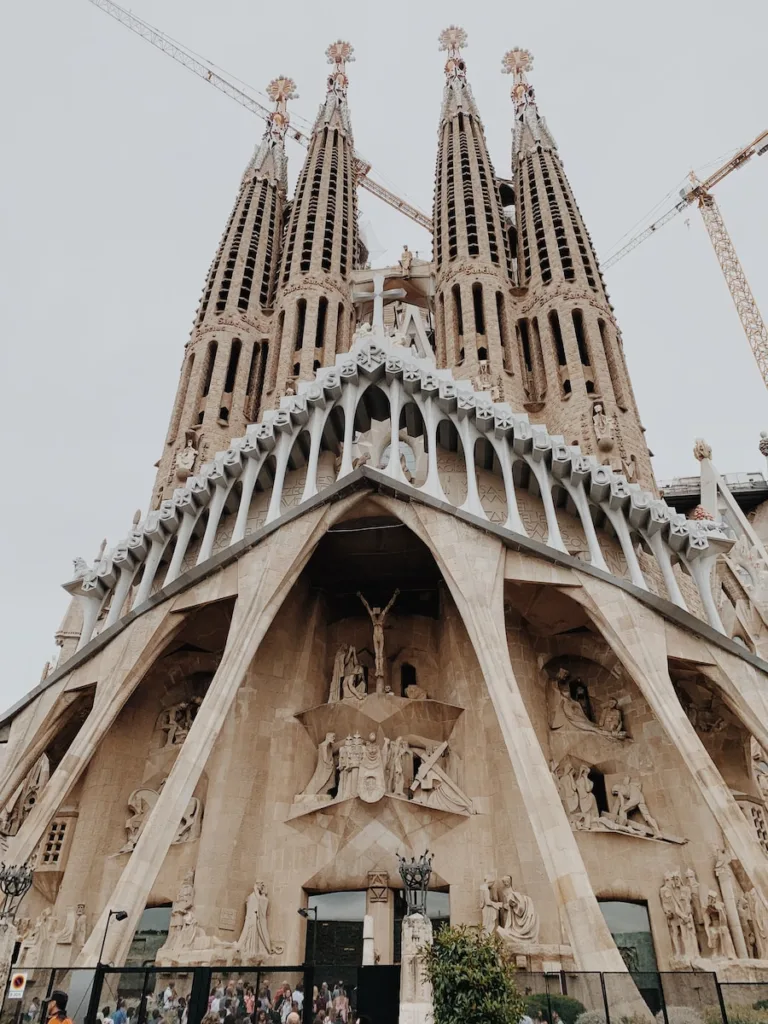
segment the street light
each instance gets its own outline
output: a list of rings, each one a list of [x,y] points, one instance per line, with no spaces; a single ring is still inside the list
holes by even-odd
[[[128,917],[128,913],[126,911],[122,910],[115,911],[110,909],[107,920],[98,960],[97,964],[97,968],[104,966],[102,959],[107,936],[108,929],[113,915],[117,921],[123,921]]]
[[[3,861],[0,865],[0,888],[4,897],[0,915],[3,920],[13,921],[20,903],[32,885],[33,875],[33,869],[27,865],[7,865]]]
[[[318,908],[316,907],[299,908],[297,913],[305,919],[308,919],[310,914],[314,914],[313,940],[312,961],[312,965],[315,965],[316,961],[317,931]]]

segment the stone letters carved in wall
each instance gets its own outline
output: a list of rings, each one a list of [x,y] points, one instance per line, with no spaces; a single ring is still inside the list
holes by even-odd
[[[157,790],[141,787],[133,791],[128,798],[128,807],[131,812],[125,824],[127,835],[126,841],[120,852],[131,852],[135,847],[151,813],[167,780],[163,780]],[[178,827],[173,844],[181,843],[199,838],[202,821],[203,806],[199,798],[193,796],[190,800]]]
[[[501,938],[513,945],[528,943],[537,943],[539,938],[539,919],[531,898],[514,890],[512,883],[511,876],[507,875],[496,881],[492,876],[486,878],[480,888],[480,904],[483,931],[487,934],[498,933]]]

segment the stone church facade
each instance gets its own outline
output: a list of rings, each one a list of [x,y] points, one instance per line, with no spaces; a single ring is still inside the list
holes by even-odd
[[[531,54],[512,49],[503,61],[512,78],[513,161],[508,178],[494,172],[463,56],[464,33],[453,26],[441,35],[446,80],[438,134],[432,263],[405,252],[398,266],[371,271],[357,233],[354,142],[347,98],[350,44],[330,45],[328,85],[293,199],[288,201],[284,144],[294,83],[284,77],[269,85],[276,111],[246,173],[210,272],[184,361],[149,512],[92,565],[77,559],[56,667],[1,720],[6,750],[0,786],[5,863],[33,865],[33,884],[17,916],[22,966],[91,966],[101,959],[122,965],[146,908],[170,907],[170,927],[155,960],[163,966],[299,964],[305,960],[306,919],[298,913],[313,895],[363,890],[379,963],[393,962],[398,857],[434,853],[431,885],[450,899],[450,920],[497,932],[527,971],[623,972],[639,966],[605,909],[620,903],[644,908],[655,968],[712,971],[724,980],[768,978],[768,665],[755,579],[744,572],[751,539],[723,519],[679,515],[658,495],[617,327],[588,233],[529,79]]]

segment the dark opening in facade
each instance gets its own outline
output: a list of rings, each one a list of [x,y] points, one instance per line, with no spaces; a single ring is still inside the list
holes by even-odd
[[[559,365],[563,366],[567,365],[563,339],[559,318],[557,311],[553,310],[548,315],[549,322],[555,347]]]
[[[417,685],[417,675],[415,667],[411,663],[404,662],[401,666],[400,674],[401,678],[401,691],[402,695],[406,694],[407,687],[414,685]]]
[[[228,394],[232,392],[234,388],[235,381],[242,344],[240,339],[234,339],[232,343],[225,382],[224,392]]]
[[[328,307],[328,299],[322,296],[319,300],[315,340],[315,347],[319,348],[323,347],[324,343],[325,330]]]
[[[294,349],[299,350],[302,348],[305,323],[306,319],[306,310],[307,304],[305,299],[299,299],[297,305],[296,330],[295,329]]]
[[[478,334],[485,334],[485,328],[482,285],[476,282],[472,287],[473,302],[475,323],[475,329]]]
[[[572,318],[580,359],[583,366],[591,366],[582,311],[575,308],[572,312]]]

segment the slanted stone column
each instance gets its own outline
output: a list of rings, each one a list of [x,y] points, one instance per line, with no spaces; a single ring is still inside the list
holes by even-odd
[[[23,864],[27,862],[61,803],[79,778],[125,704],[170,638],[184,626],[184,616],[172,614],[172,603],[168,602],[146,613],[132,623],[105,648],[100,657],[91,667],[97,678],[104,673],[97,685],[95,703],[64,757],[52,775],[17,835],[10,841],[6,859],[8,863]]]
[[[245,674],[279,608],[313,550],[312,533],[330,511],[326,506],[312,511],[285,526],[242,557],[238,564],[238,597],[223,656],[173,768],[115,888],[97,921],[76,963],[79,968],[96,964],[110,908],[125,909],[129,915],[124,922],[111,921],[102,958],[107,963],[123,963],[151,890],[175,836],[182,816],[193,794],[215,743],[230,712]]]
[[[429,919],[421,914],[409,914],[402,921],[400,1001],[399,1016],[399,1024],[431,1024],[433,1017],[433,999],[432,986],[424,977],[424,958],[421,952],[422,947],[432,944],[433,938],[432,926]]]
[[[414,505],[405,512],[400,504],[393,509],[425,541],[435,556],[470,637],[492,701],[543,864],[557,900],[560,915],[579,970],[626,973],[626,967],[602,915],[574,835],[529,716],[511,664],[506,637],[503,607],[505,549],[501,542],[442,513]]]
[[[581,602],[620,661],[682,757],[728,844],[764,901],[768,904],[768,861],[752,835],[747,821],[684,711],[674,690],[668,670],[665,624],[663,618],[620,589],[586,575],[580,575],[584,590],[569,590],[569,594]]]

